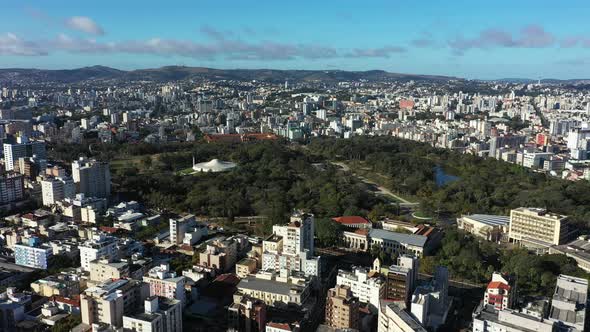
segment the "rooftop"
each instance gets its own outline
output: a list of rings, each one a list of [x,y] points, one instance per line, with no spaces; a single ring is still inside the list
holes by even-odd
[[[414,246],[423,247],[427,241],[427,237],[419,235],[399,233],[388,231],[381,229],[372,229],[369,233],[370,238],[377,238],[400,243]]]
[[[508,216],[493,215],[479,214],[474,214],[472,215],[466,215],[461,217],[466,218],[467,218],[477,222],[485,224],[491,226],[504,226],[508,225],[510,221],[510,217]]]
[[[368,224],[366,225],[370,224],[370,222],[364,218],[359,216],[342,216],[340,217],[331,218],[336,222],[345,225]]]
[[[240,281],[237,287],[240,289],[244,289],[255,290],[272,293],[276,294],[287,295],[291,294],[291,291],[301,292],[304,290],[304,286],[291,283],[280,282],[273,280],[260,279],[253,276],[248,276]]]

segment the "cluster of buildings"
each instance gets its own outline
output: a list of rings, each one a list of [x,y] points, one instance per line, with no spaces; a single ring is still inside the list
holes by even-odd
[[[544,332],[563,331],[579,332],[585,331],[586,323],[588,292],[588,279],[564,275],[559,275],[557,279],[554,293],[550,299],[542,298],[533,301],[518,305],[516,285],[514,277],[494,273],[490,282],[487,286],[483,301],[479,305],[473,313],[473,332],[502,331]]]
[[[449,273],[445,267],[437,266],[432,276],[419,275],[419,259],[434,253],[443,234],[435,227],[392,221],[374,223],[358,216],[335,217],[332,221],[343,226],[341,250],[354,254],[378,250],[396,258],[394,264],[384,267],[378,259],[369,267],[340,265],[327,271],[324,257],[316,256],[314,215],[295,210],[286,224],[272,226],[272,233],[264,238],[226,232],[204,218],[189,214],[165,217],[142,208],[140,202],[112,202],[110,164],[82,157],[70,163],[48,161],[47,144],[163,143],[193,141],[240,143],[282,139],[304,142],[312,137],[396,136],[487,158],[494,158],[570,180],[590,179],[590,99],[583,93],[563,87],[501,83],[478,83],[484,92],[463,93],[457,88],[461,82],[301,82],[279,85],[262,81],[207,81],[166,83],[128,82],[116,87],[107,85],[72,89],[59,84],[36,90],[3,88],[0,99],[0,135],[3,145],[0,167],[0,209],[26,211],[5,218],[0,227],[0,287],[7,289],[0,294],[0,330],[42,330],[57,325],[70,315],[80,316],[81,322],[73,331],[183,331],[183,318],[199,316],[203,329],[254,332],[312,331],[320,323],[319,331],[446,331],[456,301],[449,294]],[[495,272],[485,291],[483,300],[473,313],[472,331],[584,331],[588,285],[587,280],[565,275],[558,276],[553,297],[523,304],[518,294],[514,277]],[[559,253],[575,259],[581,268],[590,272],[590,239],[585,236],[576,237],[567,217],[536,208],[517,208],[507,216],[474,214],[459,217],[457,227],[488,241],[519,244],[539,253]],[[193,165],[194,172],[225,172],[237,165],[215,159]],[[26,292],[10,286],[24,283],[33,272],[44,276],[25,286]],[[137,238],[141,231],[154,230],[145,238]],[[43,208],[26,208],[32,201]]]

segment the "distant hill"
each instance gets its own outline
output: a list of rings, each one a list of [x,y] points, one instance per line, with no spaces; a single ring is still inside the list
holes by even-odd
[[[364,80],[371,81],[407,81],[411,80],[420,81],[446,81],[457,78],[444,76],[403,74],[386,72],[381,70],[361,71],[325,70],[284,70],[262,69],[217,69],[200,67],[168,66],[160,68],[125,71],[103,66],[94,66],[75,69],[63,70],[17,69],[0,69],[0,81],[38,82],[78,83],[91,80],[104,80],[149,81],[164,82],[191,79],[234,80],[244,81],[256,80],[281,83],[287,80],[292,82],[309,81],[318,81],[331,82]]]
[[[550,78],[546,79],[540,79],[541,83],[550,84],[585,84],[590,83],[590,79],[553,79]],[[504,79],[488,80],[488,81],[508,83],[525,84],[534,84],[538,82],[538,80],[529,79],[525,78],[502,78]]]

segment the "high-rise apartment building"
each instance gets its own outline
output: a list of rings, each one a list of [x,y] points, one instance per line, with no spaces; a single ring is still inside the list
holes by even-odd
[[[24,180],[23,175],[17,173],[9,172],[0,175],[0,204],[5,204],[13,202],[20,201],[24,199]]]
[[[83,193],[89,197],[109,198],[111,189],[111,179],[109,167],[109,164],[105,162],[100,162],[93,159],[91,160],[84,158],[80,158],[80,159],[72,163],[72,176],[78,187],[78,192]]]
[[[343,270],[339,270],[337,276],[336,285],[349,287],[352,293],[352,295],[358,298],[360,302],[369,304],[369,308],[374,312],[376,312],[379,306],[380,299],[384,298],[385,294],[385,282],[381,276],[377,273],[379,271],[369,271],[368,269],[360,267],[354,267],[352,272]]]
[[[325,312],[325,320],[327,325],[337,329],[359,329],[359,299],[353,296],[350,287],[340,285],[329,290],[327,296]]]
[[[9,143],[4,143],[3,148],[4,148],[4,152],[5,170],[14,170],[15,166],[19,159],[19,158],[32,157],[34,156],[41,159],[46,159],[46,151],[45,142],[35,141],[29,141],[26,136],[22,136],[17,138],[17,142],[15,144]]]
[[[148,296],[149,291],[146,284],[140,281],[134,280],[121,279],[117,280],[109,281],[87,289],[80,296],[80,307],[82,323],[89,325],[97,323],[103,323],[119,328],[123,326],[123,315],[130,316],[137,313],[143,302]]]
[[[171,271],[168,264],[162,264],[151,269],[148,273],[148,275],[143,277],[143,281],[149,284],[150,294],[152,296],[159,296],[170,299],[178,299],[184,307],[185,301],[185,276],[177,276],[175,272]]]
[[[75,196],[75,185],[73,179],[69,177],[50,177],[41,181],[42,196],[43,206],[51,206],[62,200],[66,198],[71,198]]]
[[[118,257],[117,238],[100,233],[102,234],[94,234],[93,237],[79,246],[80,254],[80,263],[82,268],[86,271],[90,271],[90,262],[91,262],[100,258],[110,259],[114,259]]]
[[[402,256],[398,258],[398,265],[393,265],[385,270],[386,282],[385,298],[391,300],[403,301],[407,305],[416,286],[418,271],[418,259],[410,256]]]
[[[279,271],[283,270],[290,271],[300,271],[311,276],[319,276],[320,270],[320,262],[319,257],[313,257],[314,249],[314,215],[297,211],[291,217],[290,222],[286,225],[273,225],[273,234],[263,242],[263,246],[262,269]]]

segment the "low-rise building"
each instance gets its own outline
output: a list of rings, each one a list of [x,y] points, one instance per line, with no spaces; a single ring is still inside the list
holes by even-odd
[[[81,281],[78,276],[67,274],[58,274],[53,276],[49,276],[35,281],[31,283],[31,289],[38,295],[46,297],[58,296],[63,297],[73,297],[80,294],[81,285]]]
[[[498,310],[503,310],[508,308],[512,308],[515,300],[515,283],[509,276],[494,272],[492,275],[492,280],[488,283],[484,297],[484,305],[489,305]]]
[[[332,218],[333,221],[343,226],[351,228],[363,228],[368,229],[372,228],[372,226],[371,222],[364,218],[359,216],[340,216],[342,217],[338,217]]]
[[[223,240],[215,240],[207,244],[206,248],[203,252],[199,253],[199,264],[205,267],[213,268],[220,272],[229,271],[234,265],[237,259],[238,251],[238,246],[237,242],[231,239],[225,239]]]
[[[471,215],[464,215],[457,219],[457,227],[476,236],[484,239],[488,241],[499,242],[508,240],[508,236],[510,220],[510,217],[506,216],[479,214],[475,214]]]
[[[564,275],[559,275],[557,279],[555,291],[552,298],[549,314],[549,320],[557,322],[561,325],[567,326],[568,331],[575,332],[583,332],[585,328],[588,299],[588,279]]]
[[[423,255],[426,247],[427,237],[420,235],[399,233],[387,231],[380,229],[371,229],[368,235],[370,240],[370,247],[376,245],[385,250],[389,249],[392,253],[405,254],[410,254],[420,258]]]
[[[496,310],[493,306],[485,305],[482,302],[475,311],[473,315],[473,332],[485,332],[508,331],[537,332],[554,332],[555,328],[554,323],[544,318],[510,309]]]
[[[258,262],[254,259],[250,258],[245,258],[241,260],[235,265],[236,269],[236,275],[240,278],[244,278],[253,273],[256,271],[257,263]]]
[[[269,306],[282,306],[290,304],[303,305],[307,300],[310,294],[310,281],[304,278],[290,277],[286,276],[282,277],[269,273],[260,273],[256,275],[251,275],[241,280],[237,286],[238,290],[238,294],[247,296],[259,299],[265,302]]]

